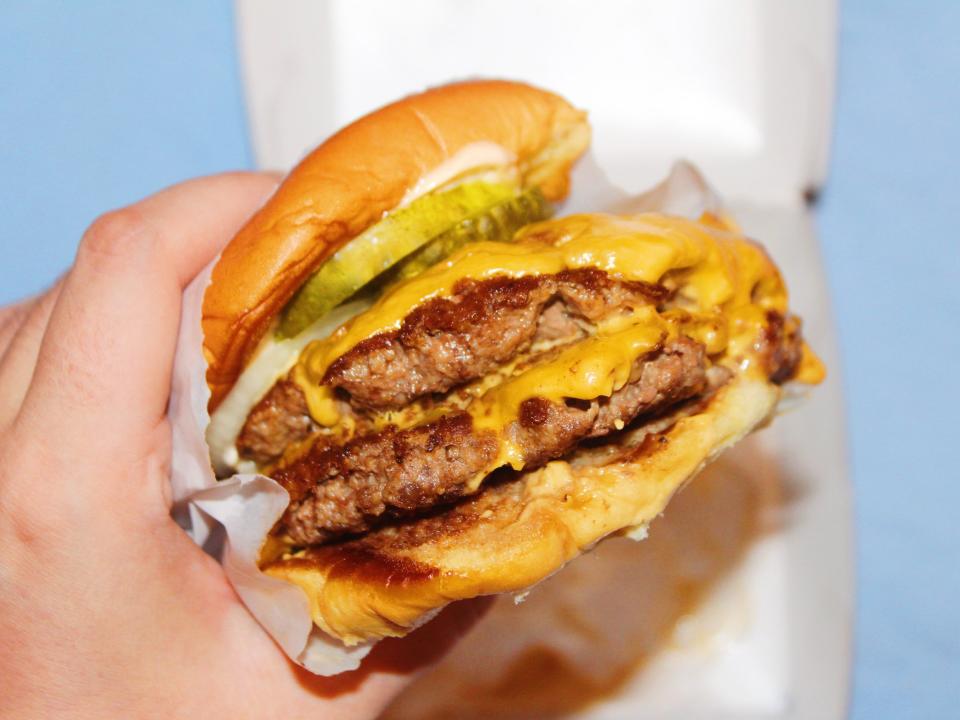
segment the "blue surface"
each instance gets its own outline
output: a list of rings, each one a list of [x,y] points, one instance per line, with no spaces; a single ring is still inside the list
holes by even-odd
[[[958,440],[960,288],[960,78],[960,2],[887,2],[852,0],[843,5],[838,109],[832,172],[818,217],[840,329],[849,412],[858,522],[859,596],[853,716],[863,720],[882,718],[960,718],[960,474],[954,457]]]
[[[70,263],[81,231],[101,212],[125,204],[181,179],[250,165],[241,84],[235,59],[232,9],[228,2],[33,2],[4,0],[0,5],[0,197],[3,261],[0,265],[0,303],[44,288]]]
[[[960,233],[957,229],[960,185],[960,41],[960,2],[851,0],[843,6],[840,84],[832,176],[818,213],[842,339],[858,509],[860,595],[853,714],[854,718],[957,718],[960,701],[960,529],[960,475],[950,456],[960,424],[955,417],[960,388],[954,366],[960,353],[956,329],[960,321]],[[38,290],[69,262],[81,231],[95,215],[188,176],[250,165],[234,49],[230,3],[8,3],[0,6],[2,86],[0,112],[0,199],[4,228],[0,302]]]

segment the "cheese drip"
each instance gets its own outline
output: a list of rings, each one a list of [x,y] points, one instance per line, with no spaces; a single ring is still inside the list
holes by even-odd
[[[516,418],[521,401],[533,396],[590,398],[607,395],[622,386],[634,360],[657,345],[668,334],[683,333],[704,343],[713,360],[743,372],[757,372],[756,347],[770,311],[787,313],[787,294],[778,270],[761,247],[746,239],[732,224],[710,214],[697,221],[654,213],[631,215],[581,214],[534,224],[523,229],[513,244],[480,242],[468,245],[442,262],[385,294],[368,310],[347,322],[328,338],[310,344],[300,356],[293,377],[305,392],[311,414],[323,425],[337,422],[332,388],[322,385],[323,376],[331,364],[365,338],[397,329],[413,309],[434,298],[450,296],[460,280],[554,274],[569,269],[594,267],[625,280],[665,284],[677,290],[674,298],[660,314],[652,306],[610,321],[592,338],[584,340],[542,366],[505,381],[473,402],[468,410],[478,424],[502,429]],[[798,378],[813,383],[823,375],[816,357],[806,349]],[[514,464],[516,451],[507,449],[507,460]]]
[[[502,432],[518,418],[520,405],[527,399],[535,396],[559,403],[566,398],[586,400],[609,395],[626,385],[637,359],[658,347],[669,334],[665,323],[661,321],[651,306],[631,315],[629,323],[614,323],[610,328],[601,326],[596,335],[566,348],[557,357],[526,370],[490,389],[468,407],[474,426],[481,429],[489,428],[499,435],[500,453],[491,469],[509,463],[516,471],[524,467],[523,449]],[[484,474],[474,480],[476,486],[482,481]]]

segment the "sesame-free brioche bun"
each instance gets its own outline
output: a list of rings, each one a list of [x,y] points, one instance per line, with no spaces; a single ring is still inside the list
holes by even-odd
[[[490,594],[522,591],[540,582],[608,535],[643,530],[665,507],[672,496],[708,462],[770,417],[780,396],[780,388],[758,373],[737,374],[712,396],[652,426],[613,437],[601,448],[579,449],[568,460],[556,461],[506,482],[493,483],[467,501],[427,517],[376,530],[355,540],[270,557],[271,548],[266,546],[261,561],[264,572],[300,586],[307,595],[313,620],[322,630],[350,645],[408,633],[449,602]]]
[[[548,199],[558,200],[567,194],[570,167],[588,145],[590,133],[585,114],[555,94],[521,83],[504,81],[470,81],[439,87],[395,102],[360,119],[336,133],[303,160],[227,246],[215,266],[204,300],[202,322],[211,411],[216,408],[234,383],[273,320],[314,270],[343,244],[382,218],[383,214],[395,208],[426,175],[469,145],[486,142],[500,147],[525,186],[537,185]]]

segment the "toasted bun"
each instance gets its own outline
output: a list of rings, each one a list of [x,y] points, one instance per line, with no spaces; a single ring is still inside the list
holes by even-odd
[[[659,433],[631,433],[600,449],[578,451],[570,461],[555,461],[514,481],[490,486],[469,501],[434,516],[379,530],[351,542],[308,549],[297,555],[265,562],[264,571],[300,586],[308,596],[313,620],[321,629],[351,645],[388,636],[403,636],[449,602],[489,594],[522,591],[546,578],[609,534],[641,530],[663,510],[673,494],[714,457],[770,417],[781,390],[764,378],[738,374],[695,411],[663,424]]]
[[[421,178],[469,144],[483,142],[499,145],[514,158],[514,165],[525,185],[538,185],[548,199],[560,199],[567,193],[570,167],[590,141],[586,116],[557,95],[520,83],[501,81],[474,81],[443,86],[404,99],[369,114],[335,134],[303,160],[228,245],[213,270],[211,283],[205,295],[202,320],[211,410],[215,409],[237,378],[272,321],[316,267],[340,247],[396,207]]]

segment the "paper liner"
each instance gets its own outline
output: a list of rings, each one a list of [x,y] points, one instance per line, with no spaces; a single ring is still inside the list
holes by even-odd
[[[357,668],[373,644],[349,648],[312,626],[307,597],[298,586],[264,575],[255,562],[265,538],[290,501],[284,488],[265,475],[241,474],[217,482],[210,461],[204,433],[210,421],[207,406],[210,394],[205,380],[206,364],[203,356],[201,318],[203,296],[215,261],[191,282],[184,293],[178,342],[175,358],[168,415],[172,428],[172,483],[174,518],[197,543],[220,560],[229,579],[248,609],[290,658],[317,675],[332,675]],[[596,211],[605,208],[618,212],[657,211],[696,219],[705,211],[720,212],[719,200],[700,174],[690,163],[678,162],[664,181],[642,195],[632,197],[611,185],[590,154],[581,161],[573,175],[573,193],[561,209],[563,213]]]

